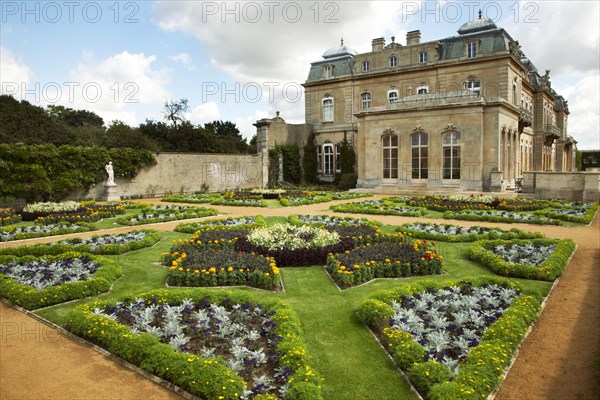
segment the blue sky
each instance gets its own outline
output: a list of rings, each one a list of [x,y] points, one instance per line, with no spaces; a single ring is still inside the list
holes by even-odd
[[[600,148],[600,94],[599,6],[597,1],[390,1],[378,2],[356,1],[228,1],[0,1],[0,80],[2,92],[39,105],[60,104],[67,107],[92,110],[104,118],[105,123],[118,119],[135,126],[147,119],[161,120],[164,101],[187,98],[192,110],[187,116],[193,123],[203,123],[218,119],[234,121],[248,139],[255,133],[252,123],[261,118],[272,117],[277,110],[290,123],[304,122],[304,101],[300,86],[307,77],[311,61],[319,60],[328,48],[338,46],[343,36],[345,44],[359,52],[370,51],[372,38],[395,36],[398,43],[405,44],[406,31],[420,29],[423,42],[452,36],[463,23],[476,17],[479,9],[520,43],[524,51],[541,72],[550,68],[552,86],[570,102],[569,132],[579,143],[579,149]]]

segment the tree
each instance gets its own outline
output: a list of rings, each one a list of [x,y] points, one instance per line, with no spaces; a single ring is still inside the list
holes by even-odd
[[[61,123],[74,127],[93,127],[102,128],[104,124],[103,119],[92,111],[84,110],[76,110],[59,105],[50,105],[46,108],[50,117]]]
[[[164,110],[165,120],[171,121],[174,127],[177,127],[177,123],[185,121],[183,114],[189,112],[190,108],[188,104],[188,99],[183,98],[176,102],[172,100],[165,102],[164,106]]]

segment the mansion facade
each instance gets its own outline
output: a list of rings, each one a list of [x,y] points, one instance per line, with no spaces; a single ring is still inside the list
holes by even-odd
[[[552,89],[548,69],[542,75],[521,50],[518,42],[480,13],[479,18],[461,25],[456,36],[422,43],[420,31],[408,32],[405,45],[396,42],[394,36],[387,45],[384,38],[372,39],[372,51],[360,54],[343,44],[326,51],[320,60],[312,63],[305,84],[305,124],[287,124],[280,116],[256,121],[258,150],[281,144],[297,144],[301,151],[308,140],[314,140],[317,147],[316,154],[301,154],[302,157],[317,157],[319,179],[330,182],[341,171],[340,146],[343,141],[350,143],[356,154],[357,187],[377,191],[511,191],[527,171],[575,171],[576,141],[567,134],[568,102]]]

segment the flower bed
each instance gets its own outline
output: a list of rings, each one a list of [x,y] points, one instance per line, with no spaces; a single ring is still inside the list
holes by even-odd
[[[521,223],[538,224],[557,225],[558,223],[554,220],[547,218],[534,215],[515,212],[503,211],[489,211],[467,210],[462,211],[448,211],[444,213],[443,218],[446,219],[472,220],[477,221],[504,222],[509,223]]]
[[[426,210],[424,208],[416,207],[408,207],[404,206],[400,203],[396,203],[388,200],[380,201],[366,201],[355,203],[349,203],[331,206],[330,209],[335,212],[356,213],[360,213],[382,215],[417,216],[422,216],[426,214]]]
[[[143,209],[139,214],[130,214],[122,218],[117,219],[118,224],[131,226],[138,225],[187,219],[198,218],[217,215],[218,211],[211,208],[206,208],[179,206],[155,206],[155,207]]]
[[[506,231],[499,228],[492,228],[476,226],[472,226],[467,228],[450,224],[442,224],[418,222],[416,223],[406,223],[396,228],[396,231],[409,234],[415,238],[427,239],[450,242],[470,242],[478,240],[511,239],[540,238],[543,236],[539,233],[531,233],[514,228],[509,231]]]
[[[549,218],[578,223],[589,224],[593,219],[598,208],[598,203],[588,203],[584,205],[580,203],[576,203],[576,205],[570,206],[566,205],[559,209],[553,208],[536,211],[535,214]]]
[[[83,298],[109,291],[112,284],[122,273],[120,267],[110,260],[82,253],[71,252],[55,256],[47,256],[40,258],[29,256],[22,257],[6,256],[0,256],[0,294],[9,301],[26,309],[30,310],[52,305],[75,299]]]
[[[117,254],[121,254],[138,249],[152,246],[160,240],[160,235],[157,231],[147,230],[133,231],[128,233],[112,235],[111,234],[101,235],[95,235],[87,239],[76,238],[45,244],[40,244],[29,246],[11,247],[0,250],[0,255],[12,255],[21,257],[27,255],[39,256],[46,255],[57,255],[62,253],[75,251],[84,253],[112,255]]]
[[[508,241],[500,240],[477,242],[472,245],[466,255],[468,259],[478,262],[500,275],[520,278],[552,281],[561,276],[575,250],[575,243],[569,239],[562,240],[546,239],[533,239],[531,240],[516,240]]]
[[[68,314],[67,328],[148,372],[166,380],[195,396],[207,399],[322,399],[319,386],[321,380],[310,366],[310,359],[300,335],[300,324],[287,306],[277,301],[255,304],[242,294],[193,290],[195,291],[157,291],[109,304],[98,302],[78,307]]]
[[[76,211],[81,208],[81,203],[76,201],[65,201],[63,202],[43,202],[33,203],[26,205],[23,209],[24,212],[29,213],[60,213],[65,212]]]
[[[395,290],[376,293],[361,302],[359,315],[373,330],[399,367],[403,369],[419,392],[431,400],[485,398],[498,386],[529,326],[536,318],[540,309],[540,300],[509,281],[496,278],[482,278],[473,282],[447,283],[424,282],[402,286]]]
[[[48,225],[41,226],[39,225],[26,226],[12,225],[4,228],[0,228],[0,242],[19,240],[41,237],[74,233],[96,230],[96,226],[92,224],[83,223],[68,225],[64,224]]]
[[[161,198],[161,201],[166,202],[178,202],[187,203],[206,204],[210,203],[218,195],[212,194],[193,194],[191,195],[171,195]]]
[[[355,246],[351,238],[341,238],[338,233],[306,225],[302,226],[287,224],[279,224],[274,226],[252,230],[247,237],[240,237],[235,246],[236,250],[246,253],[257,253],[274,259],[279,266],[304,266],[324,264],[329,253],[337,253],[349,250]]]
[[[418,275],[425,275],[440,274],[442,270],[442,257],[432,248],[436,245],[432,242],[417,240],[413,242],[400,235],[394,235],[373,243],[368,242],[364,245],[340,254],[329,254],[326,263],[326,270],[339,287],[345,288],[367,282],[375,278],[394,278]]]
[[[523,198],[508,198],[500,199],[500,203],[497,205],[497,209],[501,210],[512,211],[533,211],[542,209],[550,207],[550,202],[546,200]]]
[[[457,211],[465,209],[490,209],[495,208],[499,201],[490,196],[481,195],[476,196],[476,195],[465,196],[461,195],[443,196],[428,196],[416,197],[406,200],[406,203],[411,206],[415,206],[424,207],[428,209],[441,212],[452,211]]]
[[[18,223],[22,221],[22,217],[20,215],[19,216],[15,210],[7,208],[0,208],[0,226],[6,226]]]
[[[231,226],[247,228],[265,225],[265,220],[263,216],[257,215],[259,216],[245,217],[237,217],[224,219],[200,221],[201,222],[183,223],[176,226],[175,231],[185,233],[194,233],[209,226]]]
[[[23,220],[35,220],[35,224],[44,224],[44,225],[60,223],[68,223],[95,222],[105,218],[113,217],[120,214],[125,214],[125,207],[119,203],[115,203],[97,204],[92,201],[87,203],[81,203],[79,208],[73,211],[59,212],[33,212],[27,213],[23,212]]]
[[[202,287],[209,286],[235,286],[244,285],[269,290],[279,289],[279,271],[276,264],[272,259],[256,254],[240,252],[234,248],[236,241],[248,234],[248,229],[232,227],[208,227],[199,231],[188,241],[175,241],[169,253],[163,255],[163,264],[168,266],[168,272],[167,283],[172,286]]]

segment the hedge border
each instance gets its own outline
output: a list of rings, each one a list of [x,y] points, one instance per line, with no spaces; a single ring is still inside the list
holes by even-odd
[[[92,274],[92,278],[84,281],[72,282],[39,290],[27,285],[20,283],[4,274],[0,274],[0,292],[5,299],[16,305],[28,310],[32,310],[57,304],[72,300],[84,298],[104,293],[109,291],[112,285],[122,274],[122,269],[113,261],[99,256],[91,255],[87,253],[70,252],[54,256],[48,256],[44,258],[57,259],[89,255],[93,261],[100,262],[100,267],[96,272]],[[30,256],[21,257],[5,256],[0,256],[0,263],[10,260],[16,260],[31,261],[36,259],[36,257]]]
[[[131,334],[128,327],[104,316],[93,313],[94,308],[117,303],[98,301],[78,306],[68,313],[66,327],[71,332],[107,350],[117,356],[149,373],[166,380],[191,394],[201,398],[238,400],[245,385],[241,378],[231,371],[222,360],[211,358],[203,358],[197,355],[177,351],[148,333]],[[266,312],[275,311],[276,333],[283,338],[276,346],[276,351],[281,354],[280,365],[293,369],[286,400],[323,400],[320,388],[321,379],[310,365],[310,357],[301,336],[301,325],[289,306],[277,299],[260,300]],[[197,301],[203,298],[212,303],[221,303],[227,299],[235,303],[256,302],[246,293],[227,291],[212,291],[199,289],[183,290],[169,290],[161,289],[137,295],[147,300],[155,298],[160,302],[179,303],[187,297]],[[257,396],[257,399],[268,399],[268,396]]]
[[[384,334],[384,327],[387,319],[393,315],[391,304],[392,300],[398,299],[402,296],[411,296],[430,288],[436,290],[448,286],[454,286],[466,281],[448,281],[442,282],[424,281],[403,285],[396,289],[376,292],[364,299],[359,306],[358,315],[375,333],[379,334],[396,365],[414,379],[418,379],[430,400],[485,399],[496,390],[513,360],[515,354],[541,310],[541,296],[535,292],[524,291],[522,286],[505,278],[495,277],[482,277],[470,281],[476,286],[487,284],[506,284],[520,290],[521,294],[496,322],[490,325],[485,332],[479,345],[471,348],[466,358],[459,363],[460,368],[453,380],[437,380],[432,371],[439,369],[430,362],[423,362],[424,350],[409,333],[390,329]]]
[[[479,241],[474,243],[467,251],[466,256],[469,260],[477,262],[501,276],[548,281],[552,281],[561,276],[569,262],[576,248],[574,241],[570,239],[540,239],[520,240],[509,240]],[[539,266],[520,264],[514,264],[506,262],[502,257],[491,252],[488,248],[500,245],[507,245],[514,244],[525,245],[530,243],[547,245],[552,244],[556,245],[554,252]]]

